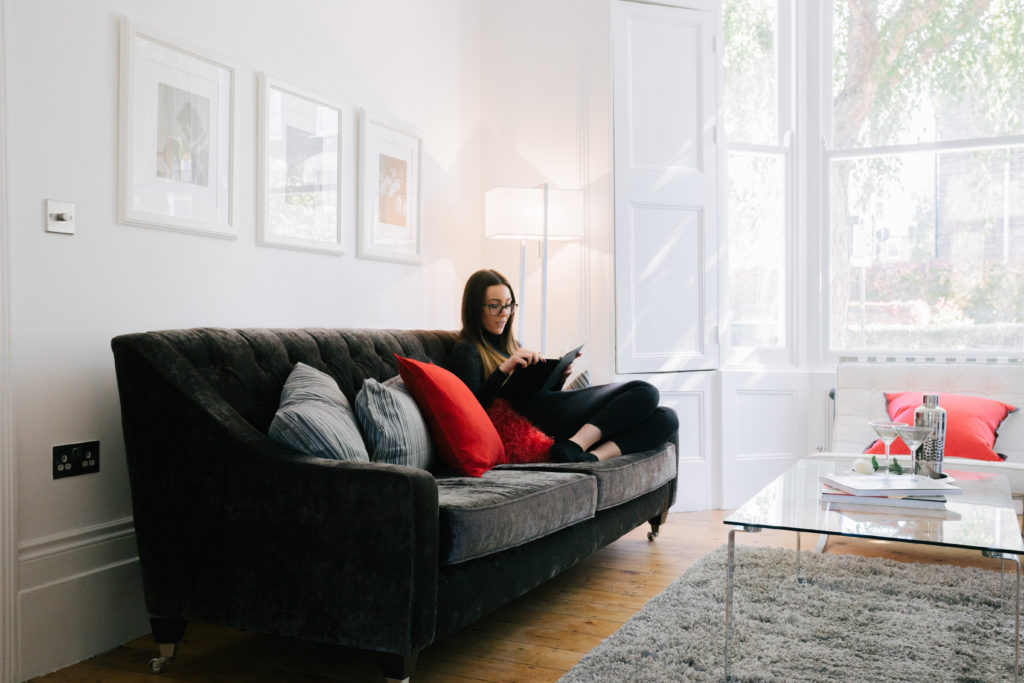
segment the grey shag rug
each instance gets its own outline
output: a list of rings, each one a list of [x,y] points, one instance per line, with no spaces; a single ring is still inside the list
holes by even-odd
[[[1008,562],[1002,585],[999,573],[980,569],[908,563],[846,555],[801,553],[801,576],[806,582],[796,582],[795,550],[737,546],[733,598],[734,613],[730,681],[1013,681],[1015,569]],[[561,682],[723,681],[726,547],[722,547],[703,558],[565,674]]]

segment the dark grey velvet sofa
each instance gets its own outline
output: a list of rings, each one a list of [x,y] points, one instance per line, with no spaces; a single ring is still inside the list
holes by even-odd
[[[367,377],[383,380],[398,374],[394,353],[447,366],[456,334],[445,331],[199,328],[123,335],[112,340],[146,605],[162,656],[152,663],[160,670],[191,620],[376,651],[388,678],[408,678],[421,649],[551,578],[646,521],[656,529],[675,497],[677,456],[675,444],[599,463],[502,465],[480,478],[459,477],[396,465],[334,461],[307,456],[278,445],[266,437],[285,379],[299,360],[332,375],[351,402]]]

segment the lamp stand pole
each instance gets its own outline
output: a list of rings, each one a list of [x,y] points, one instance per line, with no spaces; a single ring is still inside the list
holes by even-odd
[[[525,298],[526,279],[525,281],[525,262],[526,240],[521,238],[520,248],[519,297],[517,302],[522,309]],[[518,330],[517,343],[521,344],[523,339],[523,328],[525,312],[519,315],[518,322]]]
[[[548,276],[547,270],[548,264],[548,245],[549,225],[548,221],[549,213],[549,184],[543,183],[543,223],[542,256],[541,329],[541,356],[546,355],[546,334],[547,300]]]

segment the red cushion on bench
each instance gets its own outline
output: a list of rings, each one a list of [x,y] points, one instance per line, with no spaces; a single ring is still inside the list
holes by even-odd
[[[1016,407],[987,398],[948,393],[939,393],[939,406],[947,411],[947,423],[944,456],[992,461],[1001,461],[1005,459],[993,450],[998,428],[1009,414],[1015,411]],[[886,394],[888,414],[891,420],[912,425],[915,409],[923,403],[923,392],[895,392]],[[900,438],[891,445],[890,454],[909,454],[909,450]],[[864,452],[870,454],[884,454],[884,444],[877,439]]]

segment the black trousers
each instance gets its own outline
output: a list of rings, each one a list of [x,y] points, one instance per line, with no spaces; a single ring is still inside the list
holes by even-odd
[[[587,423],[600,428],[603,441],[614,441],[624,453],[639,452],[657,447],[666,442],[678,429],[678,417],[673,409],[658,406],[660,395],[656,387],[646,382],[636,380],[624,383],[592,386],[577,390],[539,392],[513,406],[548,435],[558,439],[568,439]]]

